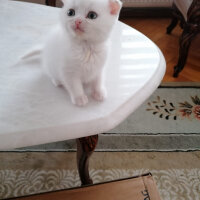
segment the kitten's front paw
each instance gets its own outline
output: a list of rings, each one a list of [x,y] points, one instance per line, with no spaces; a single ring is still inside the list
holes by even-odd
[[[72,100],[72,102],[74,105],[81,106],[81,107],[86,105],[88,102],[88,98],[84,93],[83,95],[76,97]]]
[[[102,89],[100,90],[95,90],[92,92],[92,96],[95,100],[100,101],[104,101],[105,100],[107,96],[107,92],[106,89]]]

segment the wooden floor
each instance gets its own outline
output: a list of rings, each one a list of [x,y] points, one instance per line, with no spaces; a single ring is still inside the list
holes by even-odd
[[[178,78],[173,78],[173,69],[176,64],[177,64],[179,46],[178,48],[179,38],[180,34],[181,36],[182,29],[181,29],[178,24],[173,31],[171,35],[167,35],[166,32],[166,28],[169,24],[171,20],[168,18],[160,18],[162,19],[156,18],[135,18],[133,19],[132,19],[120,20],[138,30],[151,39],[160,48],[164,55],[166,60],[167,66],[167,68],[165,76],[163,80],[165,82],[200,82],[200,37],[193,41],[190,49],[188,59],[183,71],[180,74]]]

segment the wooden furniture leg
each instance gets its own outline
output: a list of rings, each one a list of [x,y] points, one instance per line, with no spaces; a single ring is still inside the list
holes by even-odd
[[[46,5],[56,7],[56,0],[45,0],[45,3]]]
[[[94,151],[98,141],[98,135],[93,135],[95,136],[92,136],[80,138],[76,140],[77,144],[77,163],[79,174],[81,181],[82,185],[92,184],[93,182],[89,175],[89,169],[88,171],[89,163],[89,159],[92,154]]]
[[[188,55],[189,48],[192,41],[197,34],[200,33],[200,0],[193,0],[191,5],[187,13],[187,22],[184,18],[182,14],[178,9],[174,3],[173,6],[173,17],[171,23],[167,28],[167,33],[170,34],[173,29],[176,25],[178,21],[180,21],[180,25],[183,30],[182,34],[179,41],[179,57],[177,65],[174,68],[174,72],[173,76],[176,77],[178,77],[178,75],[183,69],[186,63]]]
[[[172,30],[175,28],[179,21],[180,21],[180,25],[182,29],[183,27],[184,18],[183,16],[176,6],[177,5],[173,4],[172,9],[172,19],[170,24],[167,28],[166,32],[167,34],[171,34]]]
[[[188,32],[187,30],[183,30],[183,32],[180,38],[179,47],[179,57],[177,65],[174,68],[174,72],[173,76],[176,77],[178,77],[178,75],[183,69],[186,63],[188,55],[189,48],[192,40],[196,35],[198,33],[192,32]]]
[[[166,33],[168,34],[171,34],[172,31],[176,26],[178,22],[178,21],[177,17],[173,17],[171,22],[169,26],[168,25],[167,29]]]

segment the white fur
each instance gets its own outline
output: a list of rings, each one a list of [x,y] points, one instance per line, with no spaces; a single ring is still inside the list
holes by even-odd
[[[121,2],[118,0],[63,0],[64,4],[60,14],[61,23],[57,25],[48,37],[43,53],[43,65],[45,71],[55,85],[63,85],[68,92],[71,98],[72,103],[79,106],[83,106],[89,102],[83,87],[85,83],[90,85],[93,98],[99,101],[103,101],[106,96],[106,89],[104,85],[104,77],[103,73],[108,51],[108,40],[112,29],[116,21],[117,21],[119,12],[115,15],[111,15],[109,4],[111,1],[116,2],[121,6]],[[97,13],[97,18],[92,20],[86,17],[89,11],[93,11]],[[77,19],[82,21],[80,27],[84,32],[77,30],[75,31],[76,27],[75,22]],[[72,8],[76,11],[75,16],[67,16],[67,11]]]

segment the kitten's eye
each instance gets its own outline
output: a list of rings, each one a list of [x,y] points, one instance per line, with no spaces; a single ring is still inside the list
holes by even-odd
[[[73,9],[69,9],[67,13],[69,17],[70,16],[75,16],[75,10]]]
[[[96,19],[97,18],[97,14],[95,12],[91,11],[90,11],[87,16],[87,18],[92,19]]]

